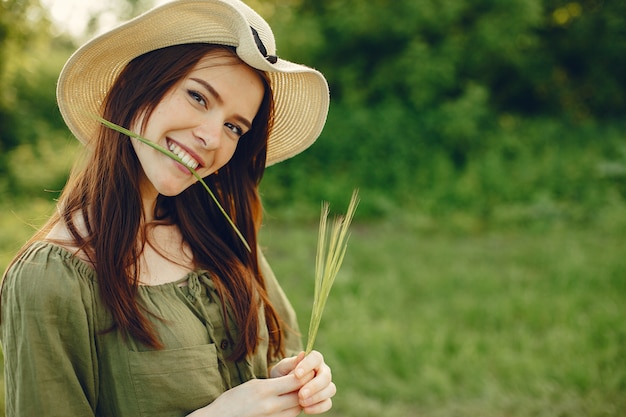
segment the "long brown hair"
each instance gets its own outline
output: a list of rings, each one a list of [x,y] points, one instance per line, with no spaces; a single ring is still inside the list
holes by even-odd
[[[257,70],[265,86],[264,98],[250,130],[241,138],[232,159],[216,173],[205,179],[252,249],[248,251],[200,184],[193,185],[175,197],[158,196],[154,215],[156,220],[177,225],[185,242],[190,246],[197,267],[208,270],[223,301],[223,315],[226,321],[231,314],[240,336],[235,342],[231,359],[239,360],[255,351],[259,342],[259,310],[263,307],[270,339],[269,359],[284,354],[281,321],[269,300],[257,258],[257,233],[261,223],[262,207],[257,188],[265,169],[268,132],[272,123],[273,106],[270,81],[263,72]],[[96,270],[101,297],[111,313],[116,326],[148,346],[159,348],[161,344],[141,306],[137,302],[139,260],[145,237],[139,182],[141,168],[128,137],[103,126],[89,145],[93,147],[83,168],[73,173],[60,199],[59,214],[50,220],[48,228],[56,222],[63,221],[78,246],[90,259]],[[207,54],[229,54],[235,64],[242,64],[231,47],[204,44],[175,45],[152,51],[136,58],[127,65],[109,92],[102,109],[104,118],[127,128],[142,114],[148,117],[159,102]],[[83,216],[85,235],[76,225],[76,215]]]

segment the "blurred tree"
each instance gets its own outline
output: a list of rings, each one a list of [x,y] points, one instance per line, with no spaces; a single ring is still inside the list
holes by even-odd
[[[86,30],[82,37],[88,38],[99,32],[113,22],[119,22],[127,20],[134,17],[147,10],[154,4],[154,0],[112,0],[99,3],[100,8],[98,12],[94,13],[90,16],[86,25]],[[110,20],[103,22],[103,16],[108,16]]]
[[[468,2],[453,0],[282,0],[267,8],[277,33],[279,55],[316,65],[329,79],[333,101],[324,135],[303,160],[287,161],[290,169],[275,180],[291,189],[306,189],[312,200],[331,194],[343,183],[378,190],[396,200],[430,192],[435,198],[458,201],[459,197],[444,197],[456,193],[472,198],[487,187],[507,191],[516,189],[507,179],[507,167],[516,160],[539,158],[551,139],[553,147],[588,147],[590,138],[603,138],[601,133],[572,134],[573,124],[618,123],[626,110],[623,93],[626,89],[626,2],[606,0],[479,0]],[[322,171],[336,179],[332,184],[299,183],[306,173]],[[554,123],[537,122],[533,138],[519,132],[531,122],[540,119],[553,119]],[[561,123],[561,133],[547,132],[540,128]],[[490,168],[469,167],[479,164],[489,154]],[[475,175],[460,186],[454,184],[462,175]],[[502,180],[496,187],[482,182]],[[521,167],[530,173],[539,166]]]
[[[467,201],[482,190],[491,189],[513,201],[516,187],[506,180],[511,163],[520,162],[520,170],[532,179],[551,174],[562,183],[542,183],[547,187],[561,187],[572,178],[551,169],[549,158],[541,168],[535,162],[547,149],[547,142],[562,155],[569,145],[572,157],[593,138],[607,139],[592,127],[615,123],[618,132],[626,105],[623,93],[626,88],[626,2],[614,0],[477,0],[470,2],[447,0],[246,0],[272,23],[278,42],[279,56],[316,65],[328,78],[333,101],[323,138],[301,159],[286,162],[286,169],[268,172],[266,200],[291,198],[312,201],[346,195],[345,187],[359,186],[397,200],[419,193],[420,197],[451,202]],[[55,108],[54,86],[58,71],[76,43],[72,39],[51,35],[50,24],[38,0],[0,0],[0,185],[8,174],[7,155],[20,143],[34,143],[51,134],[69,136]],[[118,0],[102,3],[101,12],[90,19],[85,38],[110,25],[112,14],[120,21],[147,9],[155,0]],[[615,150],[593,143],[598,151],[609,155]],[[310,172],[326,172],[317,182],[311,180]],[[489,167],[476,166],[489,158]],[[542,168],[546,172],[530,174]]]
[[[386,123],[375,115],[387,114],[393,106],[405,116],[395,118],[404,128],[389,126],[388,132],[395,134],[394,140],[405,144],[396,146],[400,156],[418,158],[415,148],[439,149],[445,151],[459,170],[463,168],[469,156],[483,146],[482,133],[494,123],[497,103],[507,98],[506,89],[528,59],[532,59],[531,51],[539,42],[536,31],[543,19],[541,0],[479,0],[470,3],[453,0],[374,0],[366,2],[358,0],[301,0],[296,6],[294,25],[304,18],[308,41],[288,47],[290,53],[311,55],[306,61],[316,63],[328,77],[336,105],[354,109],[367,107],[372,115],[368,123]],[[363,138],[353,138],[352,144],[362,143]]]
[[[555,115],[584,113],[589,117],[613,117],[624,113],[626,106],[622,93],[626,86],[626,2],[595,0],[570,1],[566,0],[477,0],[470,3],[451,0],[373,0],[366,2],[355,0],[292,0],[292,26],[284,30],[295,33],[295,37],[286,37],[288,51],[318,64],[330,78],[335,98],[346,102],[371,105],[387,98],[400,99],[418,111],[465,94],[469,84],[484,86],[489,93],[489,100],[497,110],[536,114],[548,112]]]
[[[626,101],[624,95],[626,88],[626,2],[618,0],[583,0],[579,1],[545,0],[546,10],[543,26],[539,32],[541,39],[541,52],[545,60],[547,73],[544,77],[536,77],[533,84],[535,94],[546,106],[546,110],[553,112],[558,111],[569,114],[576,120],[616,118],[622,118],[626,109]]]
[[[0,5],[1,12],[0,17],[0,176],[7,176],[7,160],[9,151],[21,141],[31,139],[31,137],[18,134],[19,114],[20,101],[16,81],[23,71],[35,71],[38,57],[43,51],[43,46],[48,42],[48,35],[49,23],[38,0],[1,0]]]
[[[23,183],[11,169],[12,151],[19,146],[28,144],[33,148],[33,157],[37,157],[40,140],[50,142],[53,137],[61,138],[69,136],[56,106],[55,92],[56,80],[64,62],[75,48],[76,41],[60,28],[55,28],[47,10],[43,7],[39,0],[0,0],[1,11],[0,16],[0,191],[16,193],[25,192]],[[118,0],[105,3],[101,11],[92,15],[86,25],[86,32],[82,37],[89,37],[101,29],[103,23],[99,18],[108,12],[117,20],[122,20],[135,15],[148,8],[153,0]],[[64,179],[59,178],[51,182],[61,186]],[[35,183],[34,187],[40,189],[42,184]]]

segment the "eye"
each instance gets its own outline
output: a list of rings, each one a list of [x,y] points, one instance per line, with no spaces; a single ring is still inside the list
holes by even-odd
[[[242,129],[238,126],[234,124],[227,122],[226,124],[225,122],[225,127],[239,138],[239,137],[243,136],[244,133]]]
[[[191,99],[195,101],[204,107],[206,107],[207,103],[207,102],[204,96],[200,93],[194,90],[188,90],[188,94],[191,98]]]

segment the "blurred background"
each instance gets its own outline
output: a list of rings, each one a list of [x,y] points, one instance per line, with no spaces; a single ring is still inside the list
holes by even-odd
[[[314,260],[320,202],[326,200],[336,212],[344,211],[353,188],[359,188],[362,200],[354,224],[348,254],[332,292],[318,336],[318,346],[332,366],[339,390],[331,416],[626,416],[626,2],[619,0],[437,0],[248,0],[274,27],[279,56],[318,68],[328,77],[332,99],[327,125],[320,139],[306,152],[267,170],[262,186],[267,222],[261,233],[267,255],[298,312],[305,335],[312,301]],[[86,39],[157,4],[150,0],[0,0],[0,271],[51,211],[80,148],[64,125],[55,103],[55,81],[67,57]]]

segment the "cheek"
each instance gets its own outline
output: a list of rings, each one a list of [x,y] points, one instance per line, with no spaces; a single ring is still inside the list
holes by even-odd
[[[222,165],[224,165],[231,160],[236,150],[237,146],[237,142],[230,142],[226,144],[223,147],[220,158],[222,159]]]
[[[152,136],[159,135],[164,132],[162,131],[174,129],[178,123],[182,122],[183,118],[181,111],[184,103],[174,95],[169,95],[165,96],[154,108],[150,115],[149,119],[145,121],[145,117],[141,117],[137,128],[143,129],[143,133],[137,132],[144,135],[147,139],[154,140],[157,140]]]
[[[219,170],[231,160],[235,152],[236,148],[236,143],[233,145],[224,145],[214,154],[214,158],[212,163],[210,167],[206,168],[206,171],[199,173],[203,177],[209,175]]]

